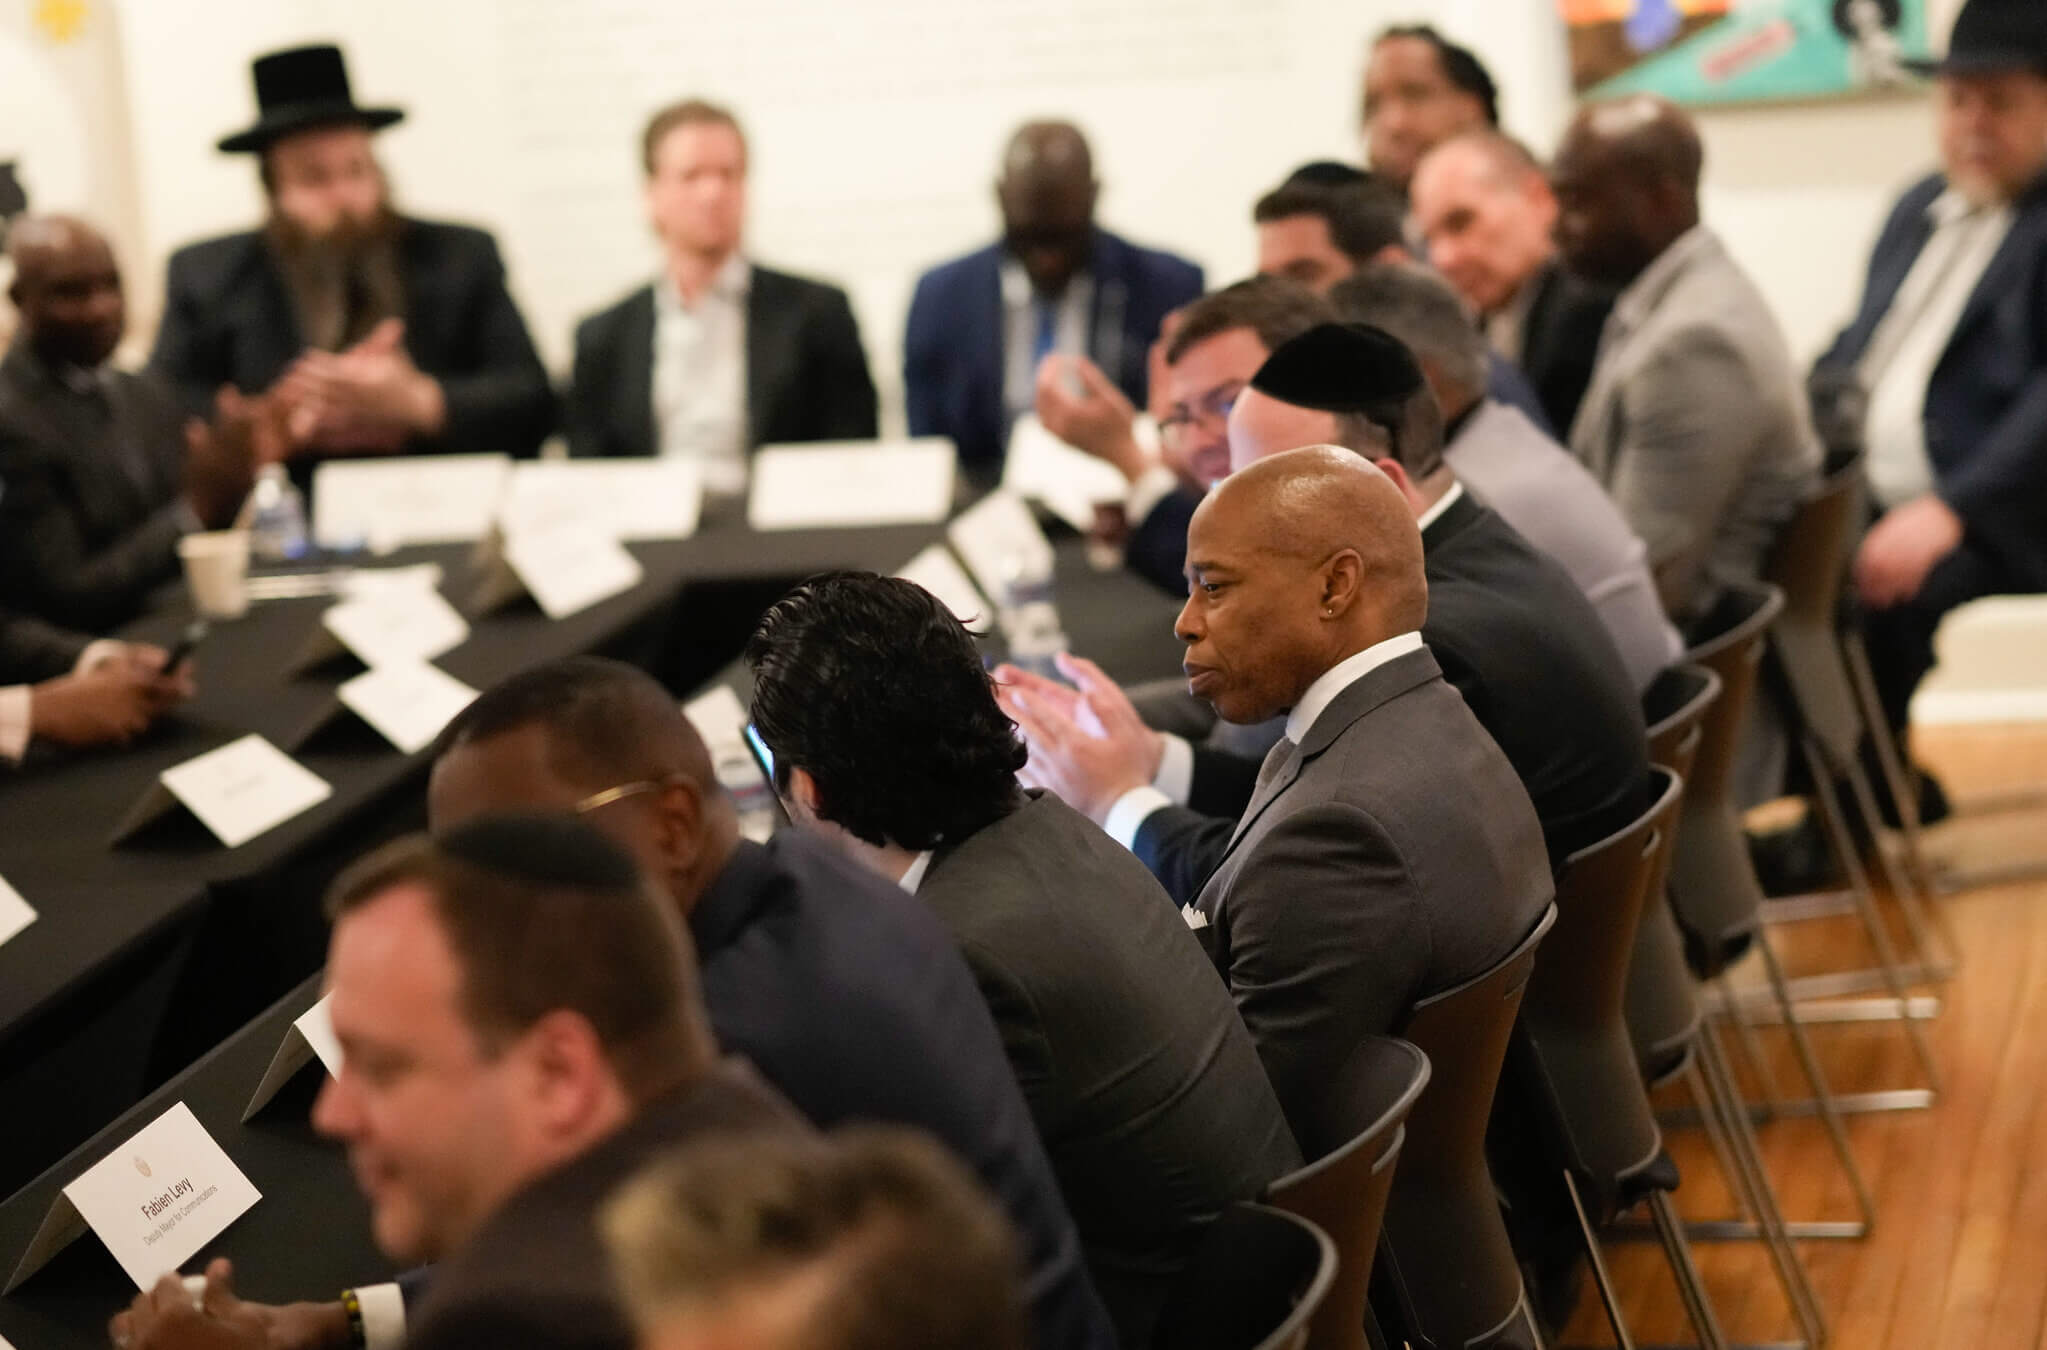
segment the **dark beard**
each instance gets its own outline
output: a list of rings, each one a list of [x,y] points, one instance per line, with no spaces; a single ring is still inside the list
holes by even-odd
[[[277,262],[307,347],[338,352],[357,343],[384,319],[404,316],[406,302],[397,246],[406,222],[385,202],[368,221],[343,220],[329,234],[317,236],[273,210],[264,227],[265,237]]]

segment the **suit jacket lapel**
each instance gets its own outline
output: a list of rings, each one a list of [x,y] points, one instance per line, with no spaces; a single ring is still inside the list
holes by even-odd
[[[2020,201],[2012,226],[1974,288],[1959,317],[1942,356],[1942,362],[1972,325],[1988,316],[1999,302],[2009,295],[2047,243],[2047,198],[2039,186]],[[1919,241],[1922,249],[1927,236],[1923,233]]]
[[[784,326],[792,316],[787,302],[777,294],[779,277],[754,267],[746,304],[745,373],[749,449],[761,444],[767,435],[763,425],[774,393],[785,387],[787,373],[795,354],[796,335]]]
[[[1308,763],[1326,751],[1352,725],[1392,699],[1441,674],[1433,655],[1424,649],[1394,658],[1375,668],[1340,692],[1308,729],[1298,749],[1288,754],[1268,782],[1255,793],[1240,820],[1217,868],[1231,856],[1266,810],[1297,782]]]
[[[628,446],[634,453],[657,455],[660,449],[652,401],[652,370],[655,342],[655,302],[652,284],[635,295],[623,313],[618,356],[618,410]]]

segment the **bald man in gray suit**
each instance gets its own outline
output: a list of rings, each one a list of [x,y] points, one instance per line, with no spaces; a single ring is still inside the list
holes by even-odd
[[[1698,190],[1703,157],[1695,127],[1681,111],[1658,98],[1642,95],[1584,109],[1556,156],[1551,177],[1560,208],[1556,234],[1566,266],[1591,280],[1622,287],[1603,334],[1593,375],[1570,435],[1571,450],[1608,488],[1647,547],[1667,609],[1681,628],[1694,629],[1730,582],[1756,578],[1779,529],[1813,484],[1820,456],[1803,389],[1781,330],[1761,292],[1699,219]]]
[[[1327,1113],[1329,1091],[1363,1037],[1389,1031],[1417,1001],[1479,974],[1507,955],[1530,931],[1553,897],[1549,864],[1536,814],[1512,767],[1441,673],[1418,632],[1428,607],[1419,533],[1405,499],[1380,470],[1347,451],[1323,445],[1279,454],[1227,477],[1195,513],[1189,534],[1190,599],[1177,624],[1192,690],[1229,722],[1252,723],[1287,714],[1287,735],[1267,758],[1249,808],[1235,824],[1186,810],[1143,783],[1093,779],[1076,765],[1091,738],[1051,689],[1020,676],[1003,694],[1033,753],[1026,773],[1096,818],[1142,810],[1139,853],[1211,848],[1216,832],[1228,837],[1221,863],[1185,913],[1227,981],[1297,1138],[1311,1157],[1347,1134]],[[1130,704],[1117,698],[1090,711],[1135,720]]]

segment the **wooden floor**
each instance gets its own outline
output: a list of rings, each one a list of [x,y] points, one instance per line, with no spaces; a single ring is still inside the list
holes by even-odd
[[[1942,902],[1962,948],[1959,973],[1940,987],[1940,1016],[1927,1025],[1942,1083],[1932,1109],[1851,1117],[1849,1139],[1878,1202],[1878,1225],[1867,1239],[1800,1244],[1836,1346],[1861,1350],[2047,1350],[2047,880],[1967,891]],[[2047,726],[1922,731],[1917,750],[1958,798],[2047,783]],[[1729,1340],[1746,1343],[1795,1341],[1795,1326],[1762,1248],[1753,1244],[1700,1244],[1695,1251]],[[1853,1218],[1853,1200],[1817,1120],[1781,1118],[1759,1126],[1764,1158],[1788,1218]],[[1819,1055],[1837,1092],[1924,1085],[1896,1023],[1813,1027]],[[1692,1341],[1658,1247],[1610,1242],[1606,1248],[1631,1328],[1642,1345]],[[1929,840],[1934,855],[1972,863],[2047,855],[2047,805],[1988,820],[1943,825]],[[1867,965],[1868,947],[1854,921],[1829,918],[1774,929],[1773,941],[1793,973]],[[1673,1128],[1667,1142],[1686,1179],[1677,1200],[1690,1218],[1731,1217],[1733,1207],[1702,1132]],[[1792,1095],[1803,1087],[1781,1029],[1760,1029],[1779,1091]],[[1589,1284],[1566,1343],[1611,1344],[1611,1336]],[[1754,1079],[1744,1075],[1751,1102],[1759,1099]]]

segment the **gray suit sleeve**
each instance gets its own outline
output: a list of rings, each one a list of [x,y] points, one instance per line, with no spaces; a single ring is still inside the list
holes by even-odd
[[[1716,530],[1749,471],[1752,448],[1764,430],[1749,368],[1727,333],[1701,327],[1676,334],[1633,377],[1622,392],[1623,442],[1618,451],[1611,492],[1626,518],[1644,542],[1667,613],[1684,613],[1712,547]]]
[[[1413,880],[1391,839],[1370,815],[1353,807],[1332,803],[1291,814],[1255,843],[1239,865],[1223,901],[1226,944],[1224,974],[1295,1134],[1304,1141],[1327,1136],[1314,1116],[1331,1080],[1364,1036],[1387,1033],[1411,1003],[1429,962],[1428,933],[1420,921]]]

